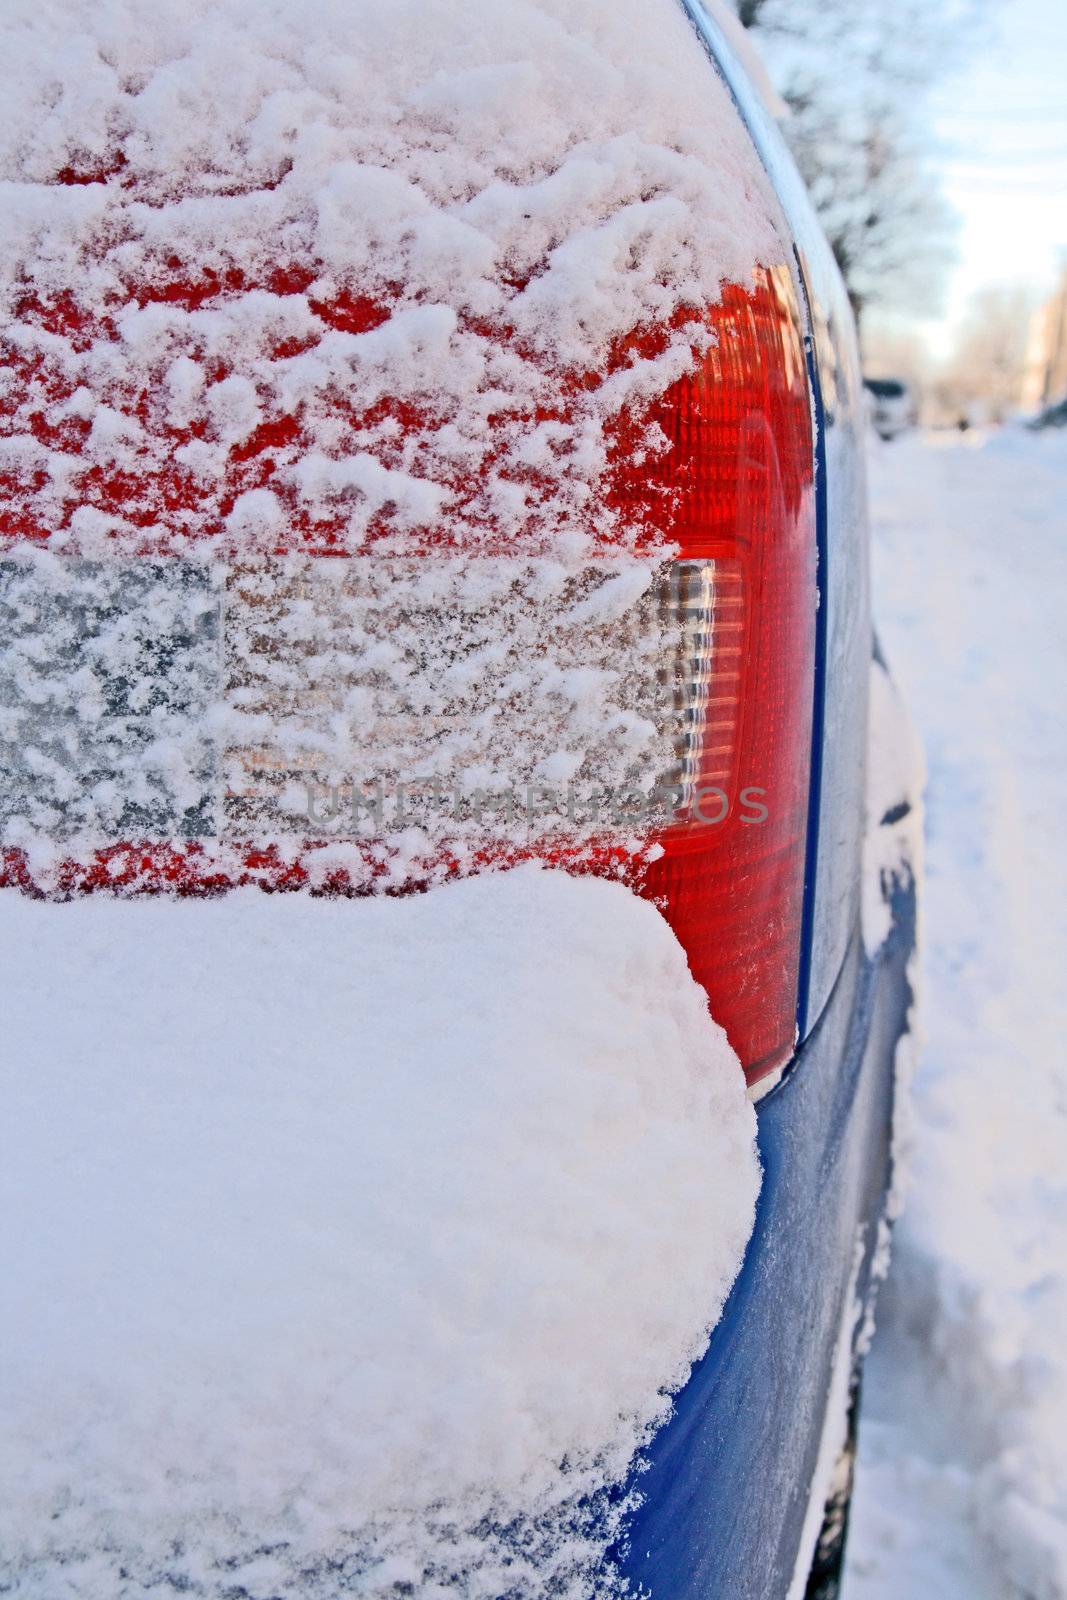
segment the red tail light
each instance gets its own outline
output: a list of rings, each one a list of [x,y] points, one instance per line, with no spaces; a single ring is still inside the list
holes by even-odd
[[[6,781],[0,784],[1,882],[62,897],[89,891],[215,893],[237,884],[331,892],[416,888],[432,877],[540,855],[570,869],[619,875],[662,907],[753,1081],[787,1060],[794,1042],[805,860],[816,597],[812,422],[799,311],[789,271],[759,271],[752,290],[727,285],[707,316],[714,343],[695,371],[640,418],[625,417],[617,428],[607,496],[637,547],[676,546],[675,565],[625,620],[634,680],[616,694],[618,716],[662,717],[661,742],[677,802],[655,834],[567,837],[566,829],[452,847],[448,840],[399,868],[376,844],[311,838],[280,798],[295,779],[327,770],[312,733],[338,702],[324,665],[344,680],[349,614],[362,590],[359,561],[348,556],[352,582],[318,584],[311,569],[339,571],[333,527],[304,525],[294,508],[286,539],[256,567],[232,561],[212,597],[210,568],[147,541],[134,566],[64,558],[38,590],[26,589],[17,549],[47,546],[51,533],[25,510],[35,484],[11,479],[4,518],[13,559],[0,565],[0,605],[7,637],[30,640],[22,669],[0,677]],[[134,528],[175,524],[186,533],[215,535],[239,492],[285,483],[274,461],[299,439],[299,422],[282,416],[232,450],[226,479],[201,492],[186,471],[87,475],[87,493]],[[43,443],[78,450],[81,426],[59,379],[38,356],[16,359],[8,414]],[[250,744],[202,732],[213,695],[245,707],[255,731]],[[51,816],[62,818],[47,873],[40,870],[32,816],[40,784],[50,785]],[[103,623],[140,606],[144,616],[123,623],[119,665],[94,663],[94,641]],[[292,715],[296,680],[302,754],[281,754],[263,727]],[[559,636],[574,626],[576,598],[601,579],[587,572],[560,594]],[[82,325],[74,300],[63,312],[65,332],[84,345],[115,330]],[[144,431],[156,426],[148,381],[126,403]],[[658,423],[670,447],[652,458],[634,448],[650,421]],[[64,672],[83,670],[85,715],[66,704]],[[382,322],[386,312],[346,299],[361,329]],[[408,708],[407,732],[429,746],[432,730]],[[313,662],[304,638],[310,625],[329,637]],[[22,312],[49,330],[55,309],[27,306]],[[281,691],[270,686],[286,650],[291,677]],[[394,561],[374,582],[403,586]],[[603,629],[584,636],[591,651],[603,647]],[[277,293],[302,293],[306,283],[277,283]],[[505,743],[515,729],[505,718],[495,724]],[[212,282],[195,303],[229,290]],[[342,313],[316,304],[329,327]],[[49,637],[62,659],[49,661]]]
[[[694,374],[665,397],[655,414],[673,446],[652,468],[655,482],[676,495],[669,531],[683,559],[712,561],[716,577],[710,644],[695,665],[707,711],[692,756],[695,782],[709,789],[704,815],[717,815],[724,794],[729,810],[715,826],[694,817],[665,831],[663,855],[645,878],[645,892],[658,898],[752,1081],[786,1062],[795,1044],[811,748],[816,592],[816,547],[812,416],[799,308],[789,273],[782,269],[759,276],[754,293],[729,285],[710,314],[717,343]]]

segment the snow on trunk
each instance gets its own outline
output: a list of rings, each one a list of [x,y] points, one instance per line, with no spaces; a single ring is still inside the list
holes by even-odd
[[[7,1005],[2,1093],[7,1153],[0,1177],[2,1311],[0,1545],[19,1600],[169,1593],[303,1597],[405,1593],[479,1596],[610,1593],[604,1553],[626,1506],[608,1500],[706,1344],[747,1245],[759,1182],[754,1118],[738,1063],[661,916],[622,887],[527,866],[401,899],[328,902],[244,892],[208,903],[98,899],[66,907],[7,897],[0,932]]]

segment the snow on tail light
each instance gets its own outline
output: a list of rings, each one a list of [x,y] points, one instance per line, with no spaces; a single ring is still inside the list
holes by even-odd
[[[620,876],[660,904],[752,1079],[781,1064],[793,1049],[800,951],[813,681],[815,554],[811,416],[798,305],[787,269],[759,272],[754,290],[727,285],[707,316],[713,341],[692,372],[641,415],[625,414],[615,427],[604,500],[628,531],[627,545],[575,561],[451,548],[444,538],[398,556],[393,541],[353,555],[284,547],[221,558],[218,540],[171,555],[150,552],[69,556],[39,540],[13,540],[0,566],[0,619],[7,644],[0,672],[4,881],[60,897],[96,889],[209,893],[242,883],[340,893],[413,889],[442,877],[538,855],[569,868]],[[655,453],[642,446],[652,427],[666,443]]]

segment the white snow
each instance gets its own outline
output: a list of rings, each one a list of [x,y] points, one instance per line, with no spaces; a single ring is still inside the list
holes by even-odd
[[[1011,429],[989,435],[912,437],[874,451],[876,620],[893,673],[921,731],[928,764],[923,1008],[926,1043],[915,1080],[911,1176],[905,1213],[894,1232],[893,1266],[878,1305],[876,1334],[865,1377],[859,1461],[845,1588],[845,1600],[1062,1600],[1067,1593],[1067,1193],[1063,1172],[1067,1145],[1067,910],[1062,824],[1067,786],[1067,750],[1061,693],[1067,678],[1067,537],[1067,441]]]
[[[64,906],[0,896],[0,958],[6,990],[0,1189],[0,1413],[0,1530],[5,1592],[24,1600],[137,1600],[160,1592],[260,1600],[358,1595],[542,1596],[552,1582],[573,1599],[614,1591],[603,1553],[624,1507],[604,1503],[708,1341],[750,1234],[760,1173],[742,1072],[660,913],[619,886],[527,866],[401,899],[328,902],[245,891],[211,902],[93,900]]]

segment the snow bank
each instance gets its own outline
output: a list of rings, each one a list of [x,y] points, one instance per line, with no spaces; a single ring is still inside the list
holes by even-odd
[[[887,669],[877,660],[871,661],[866,803],[867,825],[865,836],[861,904],[863,940],[868,956],[875,956],[892,928],[891,895],[895,886],[921,874],[922,856],[922,799],[925,777],[923,756],[909,712]]]
[[[0,1314],[6,1340],[0,1391],[7,1440],[0,1461],[0,1532],[9,1588],[20,1600],[170,1593],[267,1597],[459,1593],[477,1596],[611,1593],[603,1554],[625,1507],[608,1499],[708,1340],[749,1238],[760,1175],[742,1073],[662,917],[619,886],[528,867],[403,899],[330,902],[244,892],[209,903],[99,900],[60,907],[4,896],[0,951],[7,995],[2,1113],[7,1154],[0,1175]]]
[[[1067,741],[1058,686],[1067,680],[1067,551],[1062,534],[1067,465],[1062,440],[1006,429],[988,436],[908,438],[874,451],[874,591],[879,629],[897,680],[923,734],[928,769],[923,958],[925,1048],[914,1086],[913,1156],[907,1208],[895,1230],[893,1266],[878,1305],[878,1331],[866,1373],[847,1600],[999,1600],[1015,1595],[1060,1600],[1067,1595],[1067,1235],[1063,1160],[1067,1144],[1067,1074],[1065,1070],[1067,927],[1062,820],[1067,781]]]
[[[866,803],[867,823],[864,843],[861,895],[861,928],[867,957],[875,959],[892,928],[892,896],[897,887],[916,884],[920,919],[916,948],[909,959],[907,977],[912,996],[905,1030],[895,1046],[891,1182],[882,1230],[872,1269],[875,1282],[883,1279],[890,1265],[890,1233],[886,1222],[896,1220],[903,1209],[914,1144],[913,1086],[922,1045],[921,964],[921,907],[925,896],[923,844],[925,761],[910,712],[887,668],[878,660],[871,660]]]

